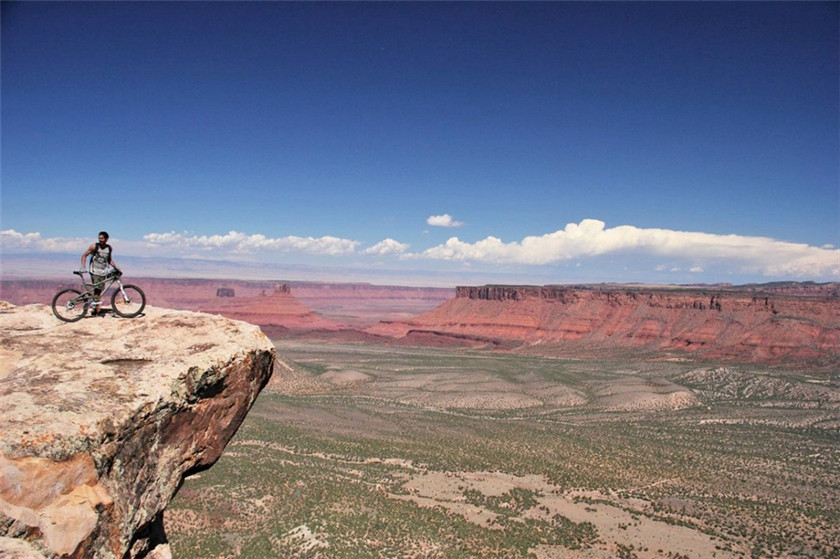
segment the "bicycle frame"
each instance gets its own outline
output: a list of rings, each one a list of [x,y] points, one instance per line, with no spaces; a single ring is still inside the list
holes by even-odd
[[[95,295],[95,290],[100,289],[99,299],[102,299],[107,291],[116,283],[120,291],[125,298],[125,291],[118,275],[108,274],[102,281],[94,283],[92,280],[92,275],[90,272],[76,271],[74,273],[80,276],[83,289],[82,297],[88,297],[93,298]],[[85,281],[84,273],[91,277],[91,282],[89,283]]]

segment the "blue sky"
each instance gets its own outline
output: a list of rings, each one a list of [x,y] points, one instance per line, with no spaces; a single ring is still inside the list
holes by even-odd
[[[133,273],[231,274],[412,284],[618,282],[669,283],[840,280],[840,236],[838,3],[834,2],[501,2],[433,3],[417,2],[2,2],[2,182],[0,220],[3,275],[67,274],[101,228],[111,232],[116,261]]]

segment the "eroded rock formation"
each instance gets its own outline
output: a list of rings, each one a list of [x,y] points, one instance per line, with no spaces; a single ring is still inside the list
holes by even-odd
[[[0,522],[0,557],[57,557],[115,559],[142,557],[151,551],[157,557],[168,556],[161,514],[177,491],[185,475],[211,466],[219,457],[271,375],[275,358],[275,348],[257,326],[205,314],[146,307],[145,315],[131,320],[101,316],[70,324],[60,323],[45,305],[12,306],[0,302]]]
[[[318,315],[311,309],[302,304],[286,289],[276,289],[269,294],[263,293],[256,296],[217,298],[199,306],[198,310],[202,312],[217,314],[230,318],[244,321],[261,326],[268,332],[275,332],[279,329],[285,330],[308,329],[322,329],[329,330],[338,328],[334,323]]]
[[[794,284],[789,286],[773,285],[766,289],[761,286],[657,287],[608,285],[594,286],[485,286],[456,288],[456,297],[431,311],[409,320],[384,323],[369,329],[370,333],[423,340],[433,336],[483,343],[515,342],[542,353],[597,354],[612,350],[639,350],[693,354],[700,357],[769,363],[789,361],[834,363],[840,360],[840,298],[837,284],[810,285]]]

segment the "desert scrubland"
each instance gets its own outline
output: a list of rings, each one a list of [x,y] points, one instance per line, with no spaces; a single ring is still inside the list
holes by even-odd
[[[188,479],[164,516],[174,555],[181,558],[242,557],[405,558],[534,557],[542,559],[576,557],[840,557],[840,391],[837,374],[680,361],[560,359],[491,352],[276,340],[279,355],[285,359],[219,462],[210,470]]]

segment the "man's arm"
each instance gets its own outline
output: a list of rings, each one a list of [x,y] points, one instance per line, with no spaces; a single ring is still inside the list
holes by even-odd
[[[81,257],[81,267],[83,270],[86,266],[86,260],[89,255],[93,253],[95,249],[95,245],[91,245],[85,252]]]
[[[109,252],[109,265],[118,271],[121,271],[118,266],[114,262],[112,257],[113,253],[113,247]]]

